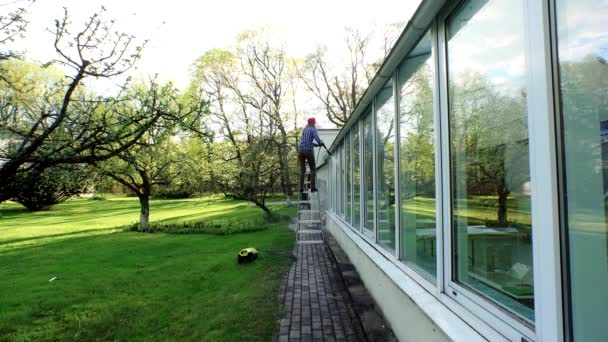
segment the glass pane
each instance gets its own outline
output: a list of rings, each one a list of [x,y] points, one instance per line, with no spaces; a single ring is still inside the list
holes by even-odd
[[[608,15],[608,2],[604,0],[557,0],[558,47],[563,137],[563,149],[565,165],[566,210],[569,258],[572,333],[575,341],[592,341],[608,335],[606,312],[608,305],[608,212],[608,30],[606,26]]]
[[[336,186],[336,213],[340,215],[341,209],[340,210],[341,205],[341,199],[340,172],[340,159],[341,161],[340,154],[340,149],[339,145],[336,149]]]
[[[377,185],[378,187],[376,209],[376,216],[378,220],[378,238],[379,244],[389,250],[394,252],[395,248],[395,204],[394,173],[395,125],[395,116],[392,80],[388,80],[383,87],[376,98],[377,110],[376,114],[377,140],[377,152],[376,157],[377,173]]]
[[[346,200],[347,204],[346,211],[346,219],[348,223],[352,223],[352,192],[351,188],[352,184],[351,174],[352,170],[351,155],[350,136],[348,133],[345,138],[345,153],[346,175]]]
[[[340,215],[344,217],[345,207],[345,175],[344,152],[344,145],[340,145],[340,151],[339,155],[340,159],[339,182],[340,189],[339,193],[340,201]]]
[[[399,118],[400,142],[399,161],[400,165],[401,233],[401,258],[435,281],[436,273],[436,207],[435,184],[435,153],[433,103],[433,84],[431,51],[432,45],[430,32],[428,32],[399,67]]]
[[[454,280],[476,291],[529,321],[534,319],[534,302],[532,261],[529,158],[526,99],[526,77],[524,0],[465,1],[447,21],[450,134],[452,190],[453,252]]]
[[[364,188],[363,208],[364,212],[364,228],[369,231],[374,232],[374,195],[373,172],[373,133],[372,122],[373,116],[369,112],[363,122],[363,166]]]
[[[333,188],[334,178],[335,180],[334,173],[334,163],[333,158],[330,158],[330,180],[328,186],[330,194],[330,203],[331,207],[335,212],[334,199],[335,195],[334,194]]]
[[[329,180],[328,187],[329,191],[330,207],[335,212],[334,197],[333,185],[334,181],[334,158],[330,156],[329,163]]]
[[[361,195],[360,184],[361,180],[360,169],[359,134],[358,129],[358,124],[355,124],[351,132],[352,141],[353,157],[353,192],[354,196],[353,201],[353,226],[358,229],[362,228],[361,227],[361,220],[360,216],[361,212],[360,195]]]
[[[337,212],[336,193],[336,189],[335,184],[337,184],[336,179],[336,158],[332,156],[332,186],[331,184],[332,192],[332,203],[334,211],[335,212]]]
[[[341,178],[342,185],[342,189],[343,209],[342,213],[344,217],[346,217],[347,199],[346,178],[346,172],[347,168],[346,159],[346,142],[344,139],[342,146],[342,179]]]

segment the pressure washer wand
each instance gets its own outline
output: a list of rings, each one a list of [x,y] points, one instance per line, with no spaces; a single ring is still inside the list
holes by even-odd
[[[324,143],[320,146],[323,146],[330,157],[331,156],[332,156],[331,152],[327,149],[326,145]]]

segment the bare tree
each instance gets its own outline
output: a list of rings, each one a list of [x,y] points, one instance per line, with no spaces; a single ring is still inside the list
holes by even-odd
[[[0,14],[0,45],[4,45],[9,42],[12,42],[24,32],[28,23],[24,16],[26,13],[26,8],[18,8],[6,14]],[[0,51],[0,62],[15,56],[13,52],[9,51]]]
[[[234,83],[232,89],[242,103],[263,114],[263,119],[271,130],[271,136],[277,135],[278,139],[272,139],[276,147],[275,151],[277,156],[281,187],[288,203],[291,204],[292,186],[289,167],[290,143],[290,138],[288,128],[289,112],[286,108],[288,99],[287,95],[288,87],[285,83],[287,74],[286,65],[288,61],[283,47],[277,48],[272,46],[263,31],[245,34],[242,38],[239,53],[241,69],[245,86]]]
[[[60,58],[54,62],[73,70],[73,74],[64,82],[58,82],[45,93],[38,104],[31,106],[23,106],[3,115],[19,116],[20,120],[2,117],[2,122],[19,121],[19,125],[2,127],[0,133],[11,138],[9,148],[2,150],[0,158],[6,161],[0,167],[0,187],[19,172],[27,172],[25,186],[47,167],[64,163],[92,163],[109,158],[130,148],[157,122],[164,116],[170,114],[164,111],[160,103],[151,103],[144,110],[137,112],[124,106],[125,99],[120,96],[113,98],[96,97],[88,94],[82,84],[85,78],[110,78],[123,74],[131,68],[140,57],[144,43],[137,45],[134,36],[114,30],[114,21],[103,19],[104,8],[87,19],[82,30],[72,31],[67,9],[61,19],[55,21],[53,45]],[[0,202],[9,198],[11,194],[0,189]]]
[[[329,62],[326,48],[320,47],[312,54],[308,56],[304,67],[299,69],[299,75],[307,88],[319,102],[328,119],[339,127],[342,127],[356,106],[364,91],[373,77],[375,72],[374,66],[368,62],[368,57],[370,37],[362,34],[358,30],[346,29],[345,43],[349,58],[349,62],[340,72],[334,71]]]
[[[265,204],[265,197],[273,191],[276,180],[281,179],[281,169],[276,165],[280,163],[277,151],[281,144],[275,140],[278,133],[276,118],[271,110],[269,93],[273,93],[274,89],[267,89],[268,93],[262,92],[254,82],[262,82],[257,73],[256,62],[224,50],[215,49],[209,51],[195,62],[195,71],[191,91],[195,91],[209,101],[210,117],[211,124],[219,137],[210,150],[210,160],[214,160],[217,167],[210,167],[222,171],[215,180],[224,193],[231,197],[251,201],[270,215],[271,211]],[[279,116],[280,124],[284,121]],[[242,70],[248,68],[247,72]]]

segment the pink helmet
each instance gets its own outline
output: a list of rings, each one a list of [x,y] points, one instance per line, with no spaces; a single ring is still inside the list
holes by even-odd
[[[308,118],[307,122],[309,123],[307,124],[314,125],[316,124],[316,121],[314,117],[310,117],[312,118]]]

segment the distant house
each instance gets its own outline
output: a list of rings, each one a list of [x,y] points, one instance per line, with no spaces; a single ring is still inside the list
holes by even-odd
[[[608,67],[604,61],[608,56],[608,7],[603,0],[567,0],[533,1],[489,0],[439,1],[423,0],[345,125],[337,134],[328,154],[320,156],[318,175],[327,228],[350,258],[396,335],[403,341],[457,340],[462,341],[595,341],[608,339],[608,203],[604,195],[608,186]]]

